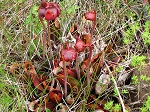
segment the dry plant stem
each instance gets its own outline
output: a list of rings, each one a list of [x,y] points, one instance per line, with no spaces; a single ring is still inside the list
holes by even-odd
[[[119,91],[117,84],[117,82],[116,82],[114,77],[107,64],[106,62],[105,64],[108,70],[110,75],[111,75],[112,78],[116,89],[119,97],[120,99],[121,104],[122,106],[123,112],[126,112],[125,106],[122,98]]]
[[[77,52],[77,56],[76,65],[76,69],[78,80],[80,80],[80,72],[78,68],[79,68],[78,58],[78,54]]]
[[[88,68],[87,81],[88,85],[90,85],[90,67],[92,55],[92,39],[93,35],[96,25],[96,21],[97,20],[93,21],[93,26],[91,34],[90,42],[89,51],[90,49],[89,53],[89,57],[87,58],[89,58],[88,60],[89,64],[88,62],[88,67],[86,68]]]
[[[90,67],[92,54],[92,49],[90,45],[90,49],[88,50],[90,50],[89,55],[88,59],[89,57],[88,62],[89,62],[88,64],[87,71],[88,69],[87,78],[87,82],[89,86],[90,84]]]
[[[52,80],[50,88],[49,92],[50,91],[52,91],[54,86],[55,80]]]
[[[46,47],[47,49],[46,44],[46,27],[44,23],[43,19],[40,19],[41,22],[43,26],[44,31],[43,44],[43,59],[45,59],[46,53]]]
[[[84,99],[79,102],[78,101],[80,100],[82,94],[83,96],[83,94],[86,89],[87,88],[83,88],[81,91],[80,93],[79,91],[79,94],[77,98],[76,98],[74,103],[73,104],[69,109],[68,112],[71,112],[72,109],[78,106],[80,105],[78,104],[82,104],[80,102],[85,102],[85,99]]]
[[[92,33],[91,34],[93,35],[96,25],[96,20],[94,20],[93,23]]]
[[[67,76],[66,67],[65,60],[63,58],[63,62],[64,74],[64,95],[66,98],[67,94]]]
[[[50,50],[50,56],[52,56],[52,49],[51,40],[51,36],[50,38],[51,35],[50,24],[51,26],[50,21],[47,21],[48,27],[48,43]]]

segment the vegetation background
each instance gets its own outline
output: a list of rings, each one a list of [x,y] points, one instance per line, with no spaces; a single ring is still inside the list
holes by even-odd
[[[104,88],[105,93],[103,97],[107,102],[104,106],[107,110],[116,112],[120,112],[121,103],[113,103],[115,102],[114,98],[118,98],[118,92],[122,96],[124,103],[126,106],[126,111],[131,112],[138,112],[136,111],[146,112],[150,111],[150,98],[149,94],[150,88],[150,4],[148,0],[53,0],[59,4],[62,10],[60,17],[59,15],[60,29],[61,34],[57,37],[61,40],[60,44],[63,43],[64,38],[68,35],[70,30],[75,23],[80,25],[83,21],[83,14],[93,8],[96,10],[97,16],[97,23],[94,35],[93,43],[97,46],[97,51],[92,52],[94,56],[103,45],[107,46],[112,45],[113,52],[124,57],[124,60],[118,64],[118,67],[113,71],[115,72],[114,79],[117,85],[118,90],[115,89],[114,81],[112,81],[109,87]],[[34,0],[0,0],[0,112],[24,112],[29,111],[28,106],[31,97],[37,97],[38,93],[32,85],[31,80],[20,81],[20,78],[23,73],[21,66],[20,68],[19,73],[11,74],[10,69],[14,63],[18,63],[20,66],[27,60],[31,60],[33,62],[37,72],[40,73],[50,74],[51,70],[50,66],[46,66],[47,60],[52,60],[53,57],[47,57],[45,62],[41,59],[42,53],[42,46],[41,41],[43,29],[39,19],[37,11],[40,5],[40,1]],[[75,109],[76,112],[79,109],[81,111],[92,111],[96,112],[96,110],[91,110],[83,103],[82,108]],[[109,60],[109,57],[106,56],[105,60]],[[46,110],[47,112],[50,110]],[[71,106],[68,107],[72,108]]]

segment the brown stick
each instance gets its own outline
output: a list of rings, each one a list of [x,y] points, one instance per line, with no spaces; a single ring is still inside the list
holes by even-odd
[[[43,26],[44,31],[43,44],[43,58],[45,61],[46,51],[46,47],[47,49],[46,44],[47,44],[46,39],[46,27],[44,23],[43,19],[40,18],[40,20]]]
[[[47,21],[48,27],[48,43],[50,50],[50,56],[52,56],[52,50],[51,37],[51,33],[50,24],[51,26],[50,21]]]
[[[63,58],[63,62],[64,74],[64,95],[66,98],[67,94],[67,76],[66,67],[65,60]]]

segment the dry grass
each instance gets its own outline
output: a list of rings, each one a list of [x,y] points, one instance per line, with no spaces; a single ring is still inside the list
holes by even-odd
[[[58,37],[60,40],[58,46],[54,47],[56,51],[51,51],[59,57],[60,45],[65,41],[63,40],[68,40],[73,43],[73,40],[69,40],[70,32],[69,31],[74,24],[75,23],[79,24],[78,32],[83,32],[83,25],[85,24],[90,25],[90,23],[85,21],[82,15],[93,7],[97,13],[97,24],[93,40],[94,48],[93,52],[93,56],[97,54],[102,49],[106,46],[111,46],[112,52],[111,50],[112,55],[106,53],[104,59],[104,64],[99,74],[100,75],[95,76],[96,81],[106,72],[105,69],[107,68],[110,74],[109,78],[114,80],[109,82],[101,93],[97,96],[96,101],[100,99],[106,101],[114,100],[115,97],[121,105],[124,112],[125,112],[125,108],[129,108],[128,111],[138,111],[144,101],[139,98],[138,84],[133,85],[131,81],[132,73],[136,67],[131,67],[130,65],[133,56],[138,55],[143,55],[143,53],[147,53],[149,49],[149,44],[145,45],[141,36],[142,32],[144,32],[143,25],[149,18],[148,11],[144,8],[147,6],[143,2],[131,0],[127,3],[121,0],[88,0],[90,1],[82,0],[67,0],[63,2],[57,0],[60,5],[62,9],[62,13],[59,18],[61,29],[60,28],[61,33]],[[0,111],[5,111],[19,112],[28,111],[28,107],[27,105],[31,99],[39,99],[42,104],[42,100],[46,98],[46,92],[43,92],[41,96],[38,95],[37,90],[33,86],[31,80],[21,81],[19,79],[24,73],[22,65],[26,60],[31,60],[38,74],[45,74],[51,78],[47,80],[53,80],[54,77],[52,71],[51,65],[51,61],[54,57],[49,57],[47,52],[46,60],[42,60],[42,37],[43,31],[42,26],[38,18],[36,10],[38,9],[40,2],[33,0],[34,1],[28,0],[0,0],[0,7],[1,10],[0,15],[0,80],[0,99],[2,102],[0,105]],[[91,111],[85,106],[87,106],[86,102],[91,92],[90,90],[83,86],[80,91],[77,95],[76,100],[72,105],[68,105],[64,99],[64,105],[68,107],[68,111],[74,110],[75,111]],[[123,61],[119,62],[118,64],[122,69],[118,71],[111,74],[112,71],[107,64],[111,59],[116,56],[123,58]],[[125,33],[130,27],[135,25],[135,23],[139,23],[140,26],[138,30],[134,32],[132,37],[133,41],[131,41],[127,44],[124,43],[125,37]],[[20,69],[18,73],[14,74],[10,74],[10,66],[14,63],[19,63]],[[120,97],[112,95],[115,87],[119,96]],[[137,91],[135,94],[137,97],[134,102],[131,97],[135,95],[131,93]],[[79,60],[83,61],[85,53],[80,55]],[[130,92],[125,95],[120,91],[124,90],[124,89]]]

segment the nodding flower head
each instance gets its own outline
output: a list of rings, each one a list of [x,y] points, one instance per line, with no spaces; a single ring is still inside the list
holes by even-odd
[[[93,8],[91,11],[85,13],[84,15],[86,20],[88,20],[95,21],[96,19],[96,12]]]
[[[47,8],[49,6],[49,2],[41,2],[40,7],[41,8]]]
[[[53,8],[54,9],[50,8],[52,9],[47,9],[45,16],[45,19],[48,20],[54,20],[57,16],[57,9]]]
[[[49,7],[53,7],[57,9],[57,16],[58,14],[58,17],[61,12],[61,10],[58,4],[54,2],[50,2],[52,3],[49,3]]]
[[[68,43],[67,46],[67,47],[62,49],[61,52],[61,57],[67,62],[71,62],[77,58],[77,53],[75,49],[71,47],[68,46]]]
[[[40,18],[44,18],[45,16],[45,19],[49,21],[49,20],[53,20],[57,18],[55,17],[58,17],[61,12],[61,10],[58,4],[54,2],[42,2],[39,9],[38,8],[38,13]]]
[[[49,6],[49,2],[41,2],[40,6],[38,10],[38,14],[40,18],[44,18],[45,16],[46,10],[46,6],[47,8]]]
[[[45,17],[46,9],[44,8],[40,8],[38,11],[38,13],[40,18],[44,18]]]
[[[75,46],[74,46],[77,52],[83,52],[85,48],[85,44],[81,39],[77,38],[76,41],[76,42]]]

